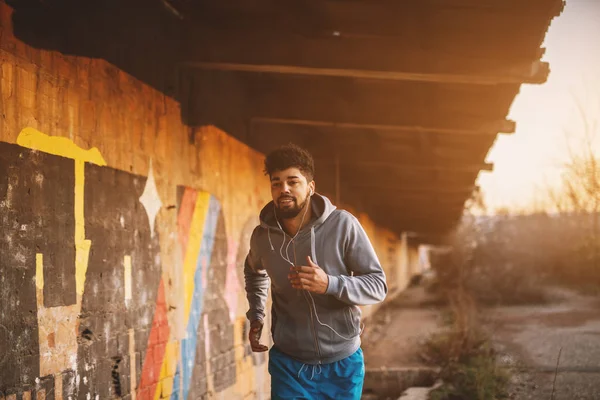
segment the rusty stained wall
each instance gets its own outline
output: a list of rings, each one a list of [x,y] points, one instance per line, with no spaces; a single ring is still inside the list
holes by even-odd
[[[269,383],[265,356],[251,354],[247,341],[242,267],[259,209],[269,200],[269,185],[262,173],[262,156],[218,130],[208,127],[192,131],[181,123],[178,104],[103,61],[69,56],[31,48],[12,38],[9,7],[0,2],[1,29],[0,44],[0,268],[0,399],[12,399],[202,398],[210,392],[224,399],[268,397]],[[410,268],[402,263],[402,242],[397,236],[373,225],[367,216],[359,215],[381,258],[393,288],[401,285]]]

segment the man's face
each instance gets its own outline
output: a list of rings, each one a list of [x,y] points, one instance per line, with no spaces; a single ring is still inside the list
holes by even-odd
[[[309,195],[311,189],[314,190],[314,181],[308,182],[306,178],[298,168],[289,168],[282,171],[275,171],[271,176],[271,192],[278,216],[284,219],[293,218],[297,216],[307,203]]]

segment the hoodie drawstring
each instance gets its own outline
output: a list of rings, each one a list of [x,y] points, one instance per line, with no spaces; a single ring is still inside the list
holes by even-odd
[[[318,265],[318,262],[315,249],[316,246],[315,245],[316,240],[315,237],[314,224],[311,228],[310,233],[311,231],[311,253],[312,261],[316,264]]]
[[[272,251],[274,251],[274,247],[271,239],[270,230],[271,230],[269,226],[267,229],[268,229],[268,238],[270,246]]]
[[[316,372],[317,375],[321,373],[322,371],[322,369],[320,365],[311,365],[312,367],[312,371],[310,379],[312,381],[314,378],[315,374],[315,370],[318,370],[318,372]],[[308,370],[309,365],[303,363],[298,373],[298,377],[299,379],[301,374],[304,370]]]

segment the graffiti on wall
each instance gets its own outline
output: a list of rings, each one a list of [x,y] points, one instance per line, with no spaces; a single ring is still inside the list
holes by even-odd
[[[198,398],[210,391],[218,393],[234,385],[237,378],[234,324],[242,288],[239,284],[239,244],[228,238],[223,210],[219,201],[208,193],[185,187],[177,187],[177,235],[180,264],[177,269],[181,283],[179,301],[168,305],[166,294],[172,284],[163,272],[159,230],[155,229],[155,221],[162,207],[151,167],[147,178],[109,168],[97,149],[83,150],[67,139],[48,136],[28,127],[20,133],[17,144],[0,143],[0,184],[0,366],[0,398],[101,399],[127,396],[145,399],[169,398],[178,399]],[[174,308],[185,330],[182,337],[169,323],[168,313]],[[255,360],[257,366],[265,360]]]

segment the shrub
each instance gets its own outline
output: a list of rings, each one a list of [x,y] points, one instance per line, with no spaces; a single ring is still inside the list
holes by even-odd
[[[446,316],[445,326],[441,331],[430,336],[423,344],[422,358],[425,362],[441,367],[440,377],[444,383],[431,394],[431,399],[436,400],[472,399],[483,400],[501,399],[506,395],[506,388],[508,381],[508,372],[496,365],[496,354],[490,344],[486,335],[480,328],[475,304],[471,296],[463,290],[456,290],[449,294],[449,301],[450,307]]]

